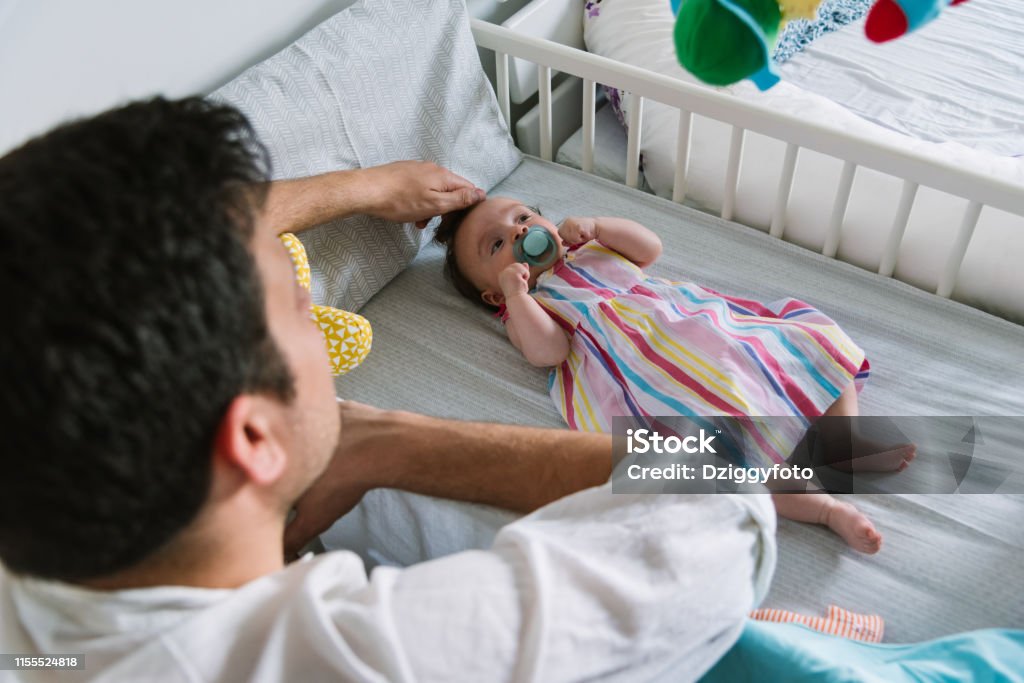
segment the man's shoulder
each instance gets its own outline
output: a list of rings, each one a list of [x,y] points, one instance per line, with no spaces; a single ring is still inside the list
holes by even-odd
[[[318,649],[347,634],[337,617],[363,602],[356,596],[369,584],[361,558],[344,550],[307,557],[232,590],[171,586],[105,592],[83,589],[67,584],[19,578],[0,568],[0,652],[40,654],[39,649],[83,654],[96,680],[141,680],[135,672],[161,670],[161,680],[184,680],[197,671],[203,680],[220,680],[240,673],[241,678],[261,678],[263,670],[293,654],[294,641],[281,633],[302,634],[301,661],[313,661],[319,656]],[[74,624],[64,620],[63,614],[75,614]],[[330,670],[331,662],[324,662],[325,671]],[[7,682],[0,671],[0,683]]]

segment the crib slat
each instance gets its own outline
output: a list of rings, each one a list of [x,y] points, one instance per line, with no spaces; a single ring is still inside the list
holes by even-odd
[[[639,183],[639,174],[642,116],[644,98],[630,92],[629,99],[627,162],[626,185],[632,188],[637,188]]]
[[[882,256],[878,272],[881,276],[892,277],[898,257],[898,252],[908,223],[919,186],[918,183],[908,180],[904,180],[901,196],[890,232]]]
[[[972,236],[980,216],[984,204],[971,200],[966,209],[960,227],[936,290],[937,295],[947,298],[951,296],[965,255]]]
[[[595,135],[595,113],[596,85],[595,81],[584,79],[583,84],[583,108],[582,113],[583,129],[582,170],[588,173],[593,172]]]
[[[495,52],[496,64],[496,74],[497,96],[501,113],[507,125],[511,131],[510,108],[509,65],[509,56],[505,53]]]
[[[772,237],[781,238],[784,232],[786,215],[791,194],[796,165],[798,160],[799,146],[789,143],[786,150],[781,171],[769,233]]]
[[[847,209],[857,165],[847,160],[843,167],[838,186],[832,213],[822,254],[831,258],[835,257],[838,250],[841,230]]]
[[[673,188],[672,202],[683,203],[686,191],[692,128],[692,112],[684,110],[679,110],[679,115],[677,135],[676,163]]]
[[[538,64],[538,79],[540,122],[540,146],[542,159],[549,161],[553,160],[552,143],[552,120],[551,97],[551,67]]]
[[[726,175],[721,213],[721,217],[726,220],[732,220],[735,204],[745,133],[745,129],[735,126],[732,130],[729,158]]]

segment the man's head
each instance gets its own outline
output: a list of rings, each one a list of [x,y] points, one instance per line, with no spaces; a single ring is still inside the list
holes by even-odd
[[[269,173],[267,156],[244,117],[231,107],[193,99],[144,101],[59,128],[0,158],[0,288],[6,299],[5,332],[0,343],[0,423],[5,444],[0,452],[0,558],[10,570],[61,580],[86,580],[126,570],[165,547],[200,514],[216,489],[223,497],[249,483],[266,506],[284,511],[322,468],[337,441],[338,427],[325,349],[308,316],[309,298],[296,282],[286,251],[260,217]]]
[[[494,308],[505,301],[498,280],[500,272],[515,261],[512,249],[515,239],[526,232],[531,225],[539,225],[549,230],[559,244],[558,228],[541,215],[538,209],[526,206],[517,200],[503,197],[494,197],[462,211],[447,215],[439,227],[435,239],[446,246],[446,274],[461,294],[470,300]],[[531,288],[544,269],[531,266],[529,282]]]

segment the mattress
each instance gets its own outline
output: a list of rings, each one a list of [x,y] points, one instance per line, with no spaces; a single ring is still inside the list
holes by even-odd
[[[559,165],[528,158],[490,194],[511,196],[536,204],[554,221],[570,215],[619,215],[634,218],[657,232],[664,241],[664,256],[648,270],[655,275],[692,280],[724,292],[766,300],[796,295],[832,315],[868,353],[874,372],[862,397],[862,412],[877,415],[1024,415],[1024,327],[766,236],[760,232]],[[816,613],[833,603],[857,611],[879,613],[887,620],[889,642],[913,641],[984,626],[1024,627],[1024,526],[1024,495],[856,495],[856,500],[886,536],[884,549],[875,557],[855,554],[824,528],[780,521],[779,568],[766,605]],[[500,322],[459,296],[441,277],[442,250],[428,245],[411,266],[360,310],[374,324],[374,349],[360,368],[336,380],[338,396],[381,406],[457,418],[561,427],[562,423],[546,392],[547,371],[529,366],[507,340]],[[322,537],[327,548],[345,547],[359,552],[369,564],[407,564],[462,549],[487,547],[497,528],[514,518],[503,510],[378,489]]]
[[[777,70],[787,82],[835,101],[861,117],[914,138],[936,142],[952,141],[999,156],[1024,156],[1024,65],[1024,5],[1018,0],[975,0],[943,12],[941,18],[909,36],[878,46],[864,36],[863,19],[833,33],[821,36]]]

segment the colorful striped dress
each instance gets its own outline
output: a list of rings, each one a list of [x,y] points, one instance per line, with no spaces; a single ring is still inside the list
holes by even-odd
[[[590,431],[611,431],[614,416],[800,416],[811,419],[820,416],[853,380],[859,390],[870,369],[864,353],[829,317],[803,302],[790,298],[766,304],[721,294],[695,284],[650,277],[632,262],[595,240],[570,250],[565,258],[540,276],[531,295],[571,336],[569,357],[549,376],[550,395],[571,429]],[[810,419],[781,421],[800,428],[785,435],[759,423],[753,438],[756,453],[747,448],[746,459],[750,466],[784,462],[810,423]]]

